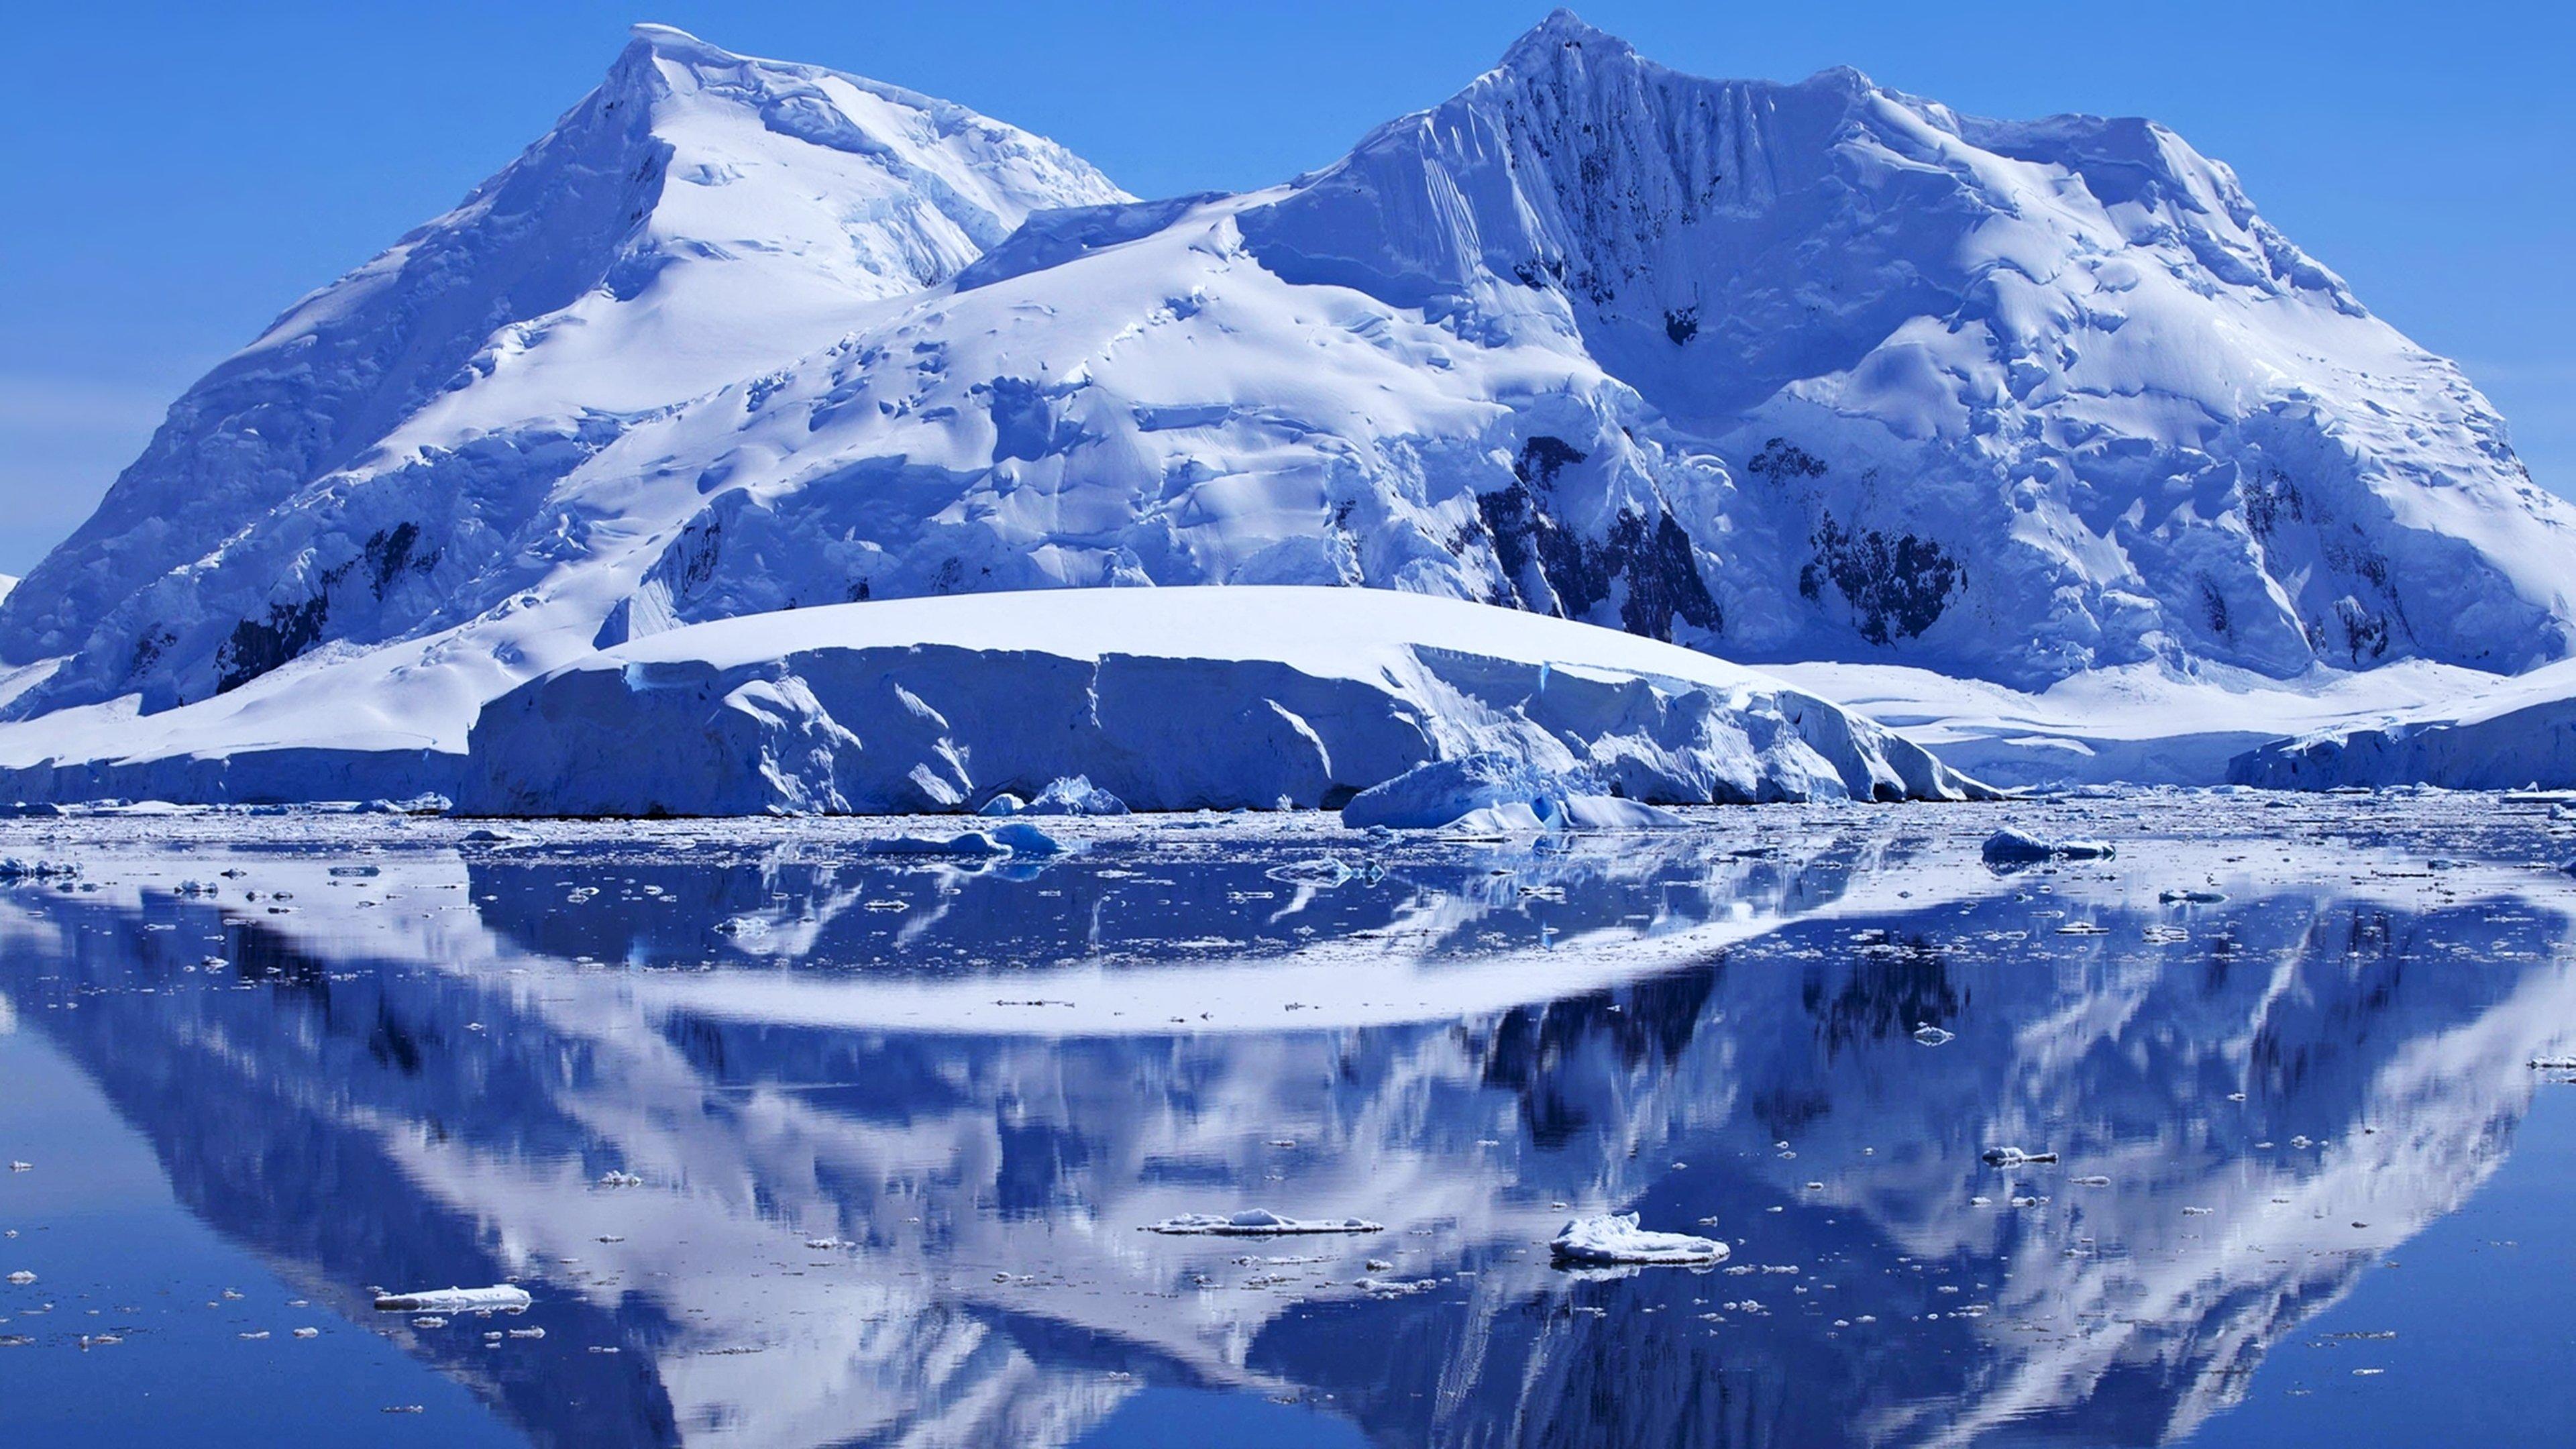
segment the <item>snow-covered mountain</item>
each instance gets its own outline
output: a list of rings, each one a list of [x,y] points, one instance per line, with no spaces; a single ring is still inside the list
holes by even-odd
[[[147,708],[224,691],[326,644],[374,644],[467,619],[596,550],[589,537],[616,509],[554,506],[550,495],[608,443],[649,417],[825,346],[861,324],[875,304],[943,283],[1039,208],[1122,201],[1125,194],[1064,149],[960,107],[836,71],[737,57],[662,26],[641,26],[600,87],[457,207],[289,310],[258,339],[191,388],[89,521],[34,571],[17,607],[0,616],[0,647],[11,662],[71,656],[26,709],[147,692]]]
[[[2529,483],[2485,400],[2258,217],[2229,171],[2146,121],[1980,121],[1837,69],[1796,84],[1704,81],[1664,69],[1559,11],[1449,102],[1379,128],[1336,165],[1262,192],[1135,203],[1061,149],[955,107],[829,71],[746,59],[646,26],[596,93],[464,205],[306,302],[191,391],[93,519],[0,609],[9,719],[80,706],[161,712],[258,684],[398,729],[438,748],[502,691],[591,651],[681,624],[844,600],[1067,586],[1222,583],[1361,584],[1520,605],[1748,659],[1900,662],[2032,688],[2103,666],[2217,664],[2276,677],[2410,659],[2513,671],[2568,654],[2576,615],[2562,577],[2576,512]]]

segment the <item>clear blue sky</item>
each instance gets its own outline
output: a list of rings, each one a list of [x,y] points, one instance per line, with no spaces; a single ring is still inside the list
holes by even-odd
[[[299,297],[455,201],[594,85],[636,19],[661,19],[735,50],[827,64],[956,99],[1064,142],[1140,195],[1261,185],[1332,159],[1375,122],[1436,102],[1488,66],[1547,4],[1316,0],[1295,4],[695,0],[125,4],[31,0],[12,9],[12,71],[0,98],[9,201],[0,252],[0,571],[21,572],[77,523],[188,382]],[[2576,90],[2576,18],[2556,3],[2021,6],[1595,0],[1577,10],[1667,64],[1706,75],[1796,78],[1838,62],[1966,111],[2017,117],[2076,110],[2154,116],[2236,167],[2264,212],[2417,341],[2457,359],[2500,406],[2540,482],[2576,494]]]

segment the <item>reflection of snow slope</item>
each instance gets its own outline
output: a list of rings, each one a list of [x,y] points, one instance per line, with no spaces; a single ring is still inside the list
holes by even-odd
[[[527,1277],[571,1373],[589,1341],[621,1344],[682,1439],[747,1443],[1065,1441],[1139,1381],[1312,1387],[1393,1440],[1451,1437],[1715,1440],[1729,1410],[1670,1394],[1672,1372],[1752,1384],[1778,1439],[1930,1442],[2033,1413],[2112,1421],[2151,1439],[2226,1403],[2230,1379],[2383,1249],[2458,1202],[2498,1158],[2530,1087],[2521,1065],[2576,1009],[2562,886],[2496,870],[2379,878],[2318,895],[2227,843],[2147,852],[1994,890],[1962,832],[1902,849],[1800,848],[1775,866],[1703,865],[1704,899],[1678,889],[1683,861],[1510,857],[1510,894],[1426,893],[1436,860],[1396,859],[1379,896],[1322,921],[1384,941],[1255,943],[1243,984],[1311,953],[1418,955],[1422,974],[1477,971],[1486,933],[1525,919],[1527,885],[1603,902],[1564,949],[1578,963],[1649,898],[1677,901],[1676,940],[1749,884],[1769,931],[1733,933],[1692,963],[1620,986],[1596,977],[1434,1021],[1093,1037],[773,1019],[714,988],[897,971],[969,976],[990,998],[1040,994],[1017,967],[1068,879],[1265,881],[1258,851],[1165,846],[1058,865],[1027,879],[776,865],[691,892],[663,865],[383,855],[383,877],[332,886],[321,859],[249,855],[244,887],[292,892],[294,915],[238,908],[225,948],[265,990],[209,989],[187,973],[218,910],[158,894],[207,857],[102,857],[99,894],[14,893],[2,988],[24,1024],[57,1036],[161,1147],[185,1193],[230,1233],[324,1264],[337,1284]],[[1545,1266],[1544,1242],[1570,1213],[1631,1205],[1670,1228],[1713,1213],[1741,1265],[1799,1264],[1799,1274],[1574,1283]],[[1376,1240],[1204,1245],[1135,1231],[1175,1212],[1255,1204],[1387,1222]],[[634,935],[623,968],[515,945],[543,899],[588,886],[601,893],[555,910],[672,921],[697,957]],[[1150,935],[1077,939],[1114,904],[1061,925],[1052,960],[1132,948],[1129,976],[1156,977],[1154,942],[1224,934],[1245,904],[1177,888]],[[962,892],[957,907],[867,968],[847,900],[924,887]],[[829,967],[723,948],[704,933],[750,896],[847,956]],[[428,1334],[415,1341],[548,1435],[578,1436],[558,1397]],[[2186,912],[2145,905],[2157,885],[2212,876],[2236,900]],[[1998,1174],[1974,1159],[1996,1141],[2060,1150],[2063,1166]],[[1431,1291],[1381,1300],[1352,1285],[1376,1253]],[[317,1156],[341,1164],[332,1212],[302,1199]],[[1713,1330],[1696,1315],[1747,1296],[1771,1305]],[[2019,1184],[2048,1199],[2034,1209],[1970,1204]],[[2339,880],[2404,856],[2339,849]],[[1957,1033],[1937,1049],[1910,1037],[1926,1019]],[[2058,937],[2063,918],[2097,921],[2108,935]],[[639,1188],[596,1187],[611,1167],[641,1175]]]

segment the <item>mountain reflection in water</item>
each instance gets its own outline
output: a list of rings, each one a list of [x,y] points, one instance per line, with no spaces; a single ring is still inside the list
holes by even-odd
[[[356,856],[235,846],[164,857],[139,848],[90,869],[96,891],[22,887],[0,899],[0,997],[83,1069],[151,1143],[190,1209],[475,1390],[539,1442],[1071,1444],[1156,1386],[1295,1399],[1383,1444],[1821,1445],[1962,1443],[1989,1430],[2121,1444],[2175,1437],[2233,1401],[2268,1350],[2348,1289],[2369,1263],[2463,1201],[2502,1159],[2539,1078],[2524,1065],[2576,1017],[2566,886],[2502,867],[2401,870],[2366,847],[2260,870],[2235,846],[2174,841],[2109,862],[2003,877],[1975,866],[1972,834],[1825,823],[1754,845],[1703,834],[1555,850],[1142,834],[1039,866],[974,869],[809,846],[382,850],[372,877],[328,873]],[[1570,1215],[1617,1209],[1735,1245],[1723,1270],[1570,1274],[1544,1246]],[[545,1337],[487,1350],[476,1327],[374,1323],[372,1288],[511,1281],[530,1288]],[[1255,1207],[1381,1221],[1384,1234],[1263,1240],[1171,1238],[1138,1230],[1175,1213]],[[1998,1170],[1978,1158],[1998,1144],[2058,1152],[2060,1162]],[[228,863],[245,872],[208,900],[171,891]],[[2218,883],[2222,903],[2160,904],[2174,881]]]

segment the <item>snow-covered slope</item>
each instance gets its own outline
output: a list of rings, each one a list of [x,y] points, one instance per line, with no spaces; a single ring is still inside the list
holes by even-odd
[[[2288,789],[2427,784],[2456,789],[2576,788],[2576,660],[2398,708],[2350,718],[2251,749],[2232,761],[2228,775],[2233,782]]]
[[[1003,790],[1029,797],[1051,780],[1080,774],[1143,810],[1334,805],[1426,762],[1497,750],[1556,771],[1583,771],[1623,798],[1665,803],[1966,798],[1986,793],[1911,744],[1757,673],[1637,636],[1490,606],[1382,590],[1249,587],[1007,594],[830,606],[695,625],[604,651],[495,701],[475,725],[460,807],[476,813],[603,815],[910,812],[973,809]]]
[[[1766,666],[1780,677],[1932,750],[1951,766],[2001,787],[2128,783],[2207,786],[2229,782],[2233,760],[2276,739],[2427,710],[2458,709],[2458,701],[2565,677],[2556,665],[2512,678],[2415,658],[2360,672],[2318,668],[2282,681],[2247,671],[2206,665],[2186,676],[2152,663],[2086,671],[2037,692],[1896,665],[1819,662]]]
[[[594,530],[615,532],[616,508],[560,505],[550,493],[612,439],[681,402],[803,355],[845,334],[882,301],[943,282],[1039,207],[1117,201],[1124,193],[1062,148],[945,102],[820,68],[740,58],[661,26],[641,26],[600,87],[459,206],[301,303],[189,390],[89,521],[35,570],[28,591],[0,612],[0,656],[13,663],[72,656],[17,708],[23,714],[142,691],[153,708],[230,689],[318,646],[386,642],[469,619],[599,547]]]
[[[1979,121],[1836,70],[1796,84],[1706,81],[1667,71],[1560,11],[1448,103],[1379,128],[1337,165],[1262,192],[1134,203],[1060,149],[953,107],[833,72],[743,59],[649,26],[590,100],[467,203],[303,305],[192,391],[94,518],[0,612],[1,696],[0,760],[93,759],[147,737],[222,754],[281,699],[336,701],[335,728],[452,752],[480,705],[587,652],[680,625],[848,600],[1109,584],[1363,584],[1559,613],[1742,660],[1899,663],[2033,689],[2104,667],[2223,668],[2286,679],[2407,659],[2511,671],[2565,656],[2573,617],[2561,576],[2576,513],[2529,485],[2494,414],[2451,365],[2410,344],[2256,215],[2229,172],[2145,121]]]

